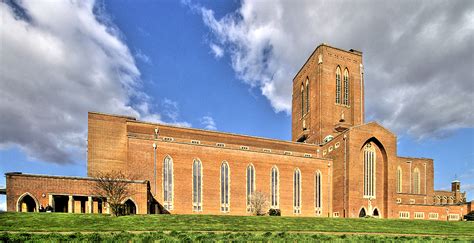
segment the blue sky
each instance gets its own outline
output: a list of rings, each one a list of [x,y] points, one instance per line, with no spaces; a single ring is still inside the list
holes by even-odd
[[[377,120],[398,134],[398,153],[402,156],[434,158],[435,164],[435,189],[448,189],[455,176],[462,181],[462,189],[467,190],[469,200],[474,199],[474,174],[473,77],[469,70],[474,64],[472,50],[473,24],[469,17],[474,8],[470,1],[458,1],[455,5],[402,2],[392,5],[366,1],[341,11],[341,5],[354,5],[348,2],[333,3],[276,1],[271,3],[263,1],[90,1],[67,3],[1,2],[0,9],[4,15],[1,33],[0,111],[5,115],[0,118],[0,173],[15,171],[45,174],[86,176],[86,160],[87,110],[132,115],[144,120],[287,140],[291,139],[291,79],[317,45],[323,42],[345,49],[355,48],[364,52],[366,87],[366,120]],[[439,50],[447,43],[454,43],[449,52]],[[0,204],[3,208],[6,200],[2,196]],[[1,178],[0,185],[5,185],[5,177]],[[435,18],[432,13],[438,13],[440,19]]]

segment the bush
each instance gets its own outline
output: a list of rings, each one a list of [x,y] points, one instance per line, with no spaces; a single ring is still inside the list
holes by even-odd
[[[273,209],[273,208],[269,210],[268,215],[271,216],[281,216],[281,212],[280,209]]]
[[[474,221],[474,211],[471,211],[471,212],[465,215],[464,214],[464,219],[466,219],[468,221]]]

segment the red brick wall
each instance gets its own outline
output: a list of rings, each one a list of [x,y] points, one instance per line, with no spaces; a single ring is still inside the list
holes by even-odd
[[[323,146],[319,149],[320,153],[319,154],[324,158],[333,159],[333,179],[332,184],[337,186],[333,187],[333,212],[339,212],[340,217],[344,217],[344,200],[347,206],[348,194],[347,186],[349,180],[347,176],[348,172],[349,156],[346,157],[346,189],[344,194],[344,152],[346,148],[348,152],[349,147],[347,143],[345,145],[344,134],[341,134]]]
[[[345,201],[346,217],[358,217],[360,209],[363,207],[368,211],[368,199],[363,198],[364,175],[363,162],[363,147],[367,141],[371,141],[376,147],[376,198],[371,201],[372,209],[377,208],[380,214],[386,218],[387,212],[391,206],[390,202],[393,197],[395,186],[393,170],[394,163],[389,161],[396,161],[396,138],[394,134],[382,127],[376,123],[368,123],[368,124],[351,128],[345,133],[335,137],[332,141],[322,146],[321,150],[324,157],[334,159],[334,168],[333,185],[340,185],[334,188],[333,193],[333,212],[339,212],[341,218],[344,214],[344,194],[345,196]],[[344,193],[344,160],[346,160],[346,192]],[[344,141],[344,135],[347,142]]]
[[[126,148],[127,141],[126,120],[134,120],[134,118],[118,116],[105,115],[98,113],[94,113],[90,112],[88,115],[88,164],[87,162],[88,176],[93,176],[94,172],[101,171],[112,170],[119,171],[124,169],[127,153],[127,146]]]
[[[64,177],[42,176],[23,174],[9,174],[6,176],[7,190],[7,211],[17,211],[17,206],[18,200],[24,193],[28,193],[36,199],[39,204],[37,207],[40,205],[46,206],[49,202],[49,195],[64,195],[87,196],[94,196],[92,190],[94,181],[88,178]],[[139,215],[140,214],[146,214],[148,210],[147,207],[147,182],[142,183],[134,183],[130,184],[130,189],[132,193],[130,197],[137,205]]]
[[[399,212],[402,211],[406,212],[410,212],[410,219],[414,219],[415,212],[424,212],[424,220],[429,219],[429,213],[438,213],[438,220],[446,221],[449,214],[458,214],[460,219],[462,219],[464,215],[469,212],[471,208],[471,204],[451,205],[447,206],[431,205],[417,205],[401,204],[394,208],[391,214],[392,218],[399,218]]]
[[[408,203],[410,198],[415,199],[417,203],[425,203],[425,198],[427,203],[432,205],[434,188],[433,160],[425,158],[398,157],[397,164],[397,169],[399,166],[402,170],[402,193],[397,193],[396,197],[398,198],[407,199],[407,201],[403,200]],[[414,179],[413,175],[415,168],[418,168],[420,175],[420,193],[415,195],[414,191]],[[396,176],[396,170],[395,173]]]
[[[157,170],[156,197],[159,202],[163,202],[163,189],[162,182],[163,160],[168,155],[173,158],[174,178],[174,208],[170,213],[183,214],[192,214],[192,163],[195,158],[200,159],[203,167],[203,214],[220,214],[220,166],[223,161],[227,161],[230,168],[230,215],[246,215],[246,168],[250,163],[254,164],[256,175],[256,190],[261,191],[270,197],[270,175],[272,166],[277,165],[280,175],[280,207],[283,215],[293,215],[293,171],[297,168],[301,169],[302,179],[302,216],[315,216],[314,183],[315,171],[320,170],[323,176],[323,215],[327,215],[330,211],[330,186],[328,182],[330,174],[329,160],[299,157],[252,151],[243,151],[232,148],[219,148],[215,146],[199,145],[176,142],[163,142],[159,140],[152,140],[129,138],[129,151],[128,167],[142,176],[141,179],[150,180],[152,194],[155,188],[153,171],[154,165],[153,143],[158,144],[157,155]]]

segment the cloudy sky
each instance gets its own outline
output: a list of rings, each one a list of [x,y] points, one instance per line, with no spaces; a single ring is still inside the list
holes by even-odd
[[[11,171],[86,176],[87,111],[131,115],[143,120],[290,140],[291,79],[316,46],[324,42],[343,49],[357,49],[364,53],[366,89],[366,120],[376,120],[399,134],[399,155],[435,158],[435,187],[446,190],[453,178],[461,179],[470,199],[474,199],[474,9],[474,1],[250,1],[61,1],[7,1],[0,1],[0,173]],[[4,198],[0,198],[0,207],[4,207]],[[0,186],[6,185],[3,177]]]

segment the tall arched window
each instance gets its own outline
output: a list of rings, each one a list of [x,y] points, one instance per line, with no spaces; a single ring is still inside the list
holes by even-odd
[[[306,113],[310,112],[309,111],[310,103],[310,96],[309,91],[310,93],[309,86],[309,80],[307,77],[306,82]]]
[[[247,212],[251,212],[252,210],[252,202],[251,204],[252,197],[255,191],[255,170],[253,165],[251,164],[247,166],[246,175],[247,182],[246,186],[246,190],[247,208]]]
[[[172,210],[173,208],[173,161],[171,157],[170,156],[166,156],[163,162],[163,194],[164,208],[168,210]]]
[[[316,213],[317,215],[321,215],[322,205],[322,181],[321,172],[319,171],[318,170],[315,174],[315,207]]]
[[[301,212],[301,173],[299,169],[298,168],[294,170],[293,187],[293,194],[294,192],[293,199],[293,203],[294,213],[296,214],[300,214]]]
[[[279,204],[279,175],[278,168],[275,166],[273,166],[271,172],[271,207],[274,208],[278,208]]]
[[[221,211],[224,212],[229,212],[230,208],[230,171],[228,163],[224,161],[221,166],[220,177],[220,181],[221,201]]]
[[[302,83],[301,88],[301,115],[303,118],[304,114],[304,87]]]
[[[196,159],[195,159],[193,163],[193,210],[196,211],[202,211],[202,164],[200,160]]]
[[[364,147],[364,198],[375,198],[375,182],[376,178],[375,175],[376,167],[375,169],[376,163],[376,157],[375,148],[371,143],[367,143]]]
[[[346,68],[344,72],[343,80],[344,88],[344,95],[343,104],[345,105],[349,105],[349,78],[348,69]]]
[[[420,194],[420,173],[418,168],[416,168],[414,169],[413,178],[413,191],[414,189],[413,193],[416,194]]]
[[[336,70],[336,103],[339,104],[341,103],[341,71],[339,65]]]
[[[402,170],[399,166],[397,169],[397,193],[402,193]]]

